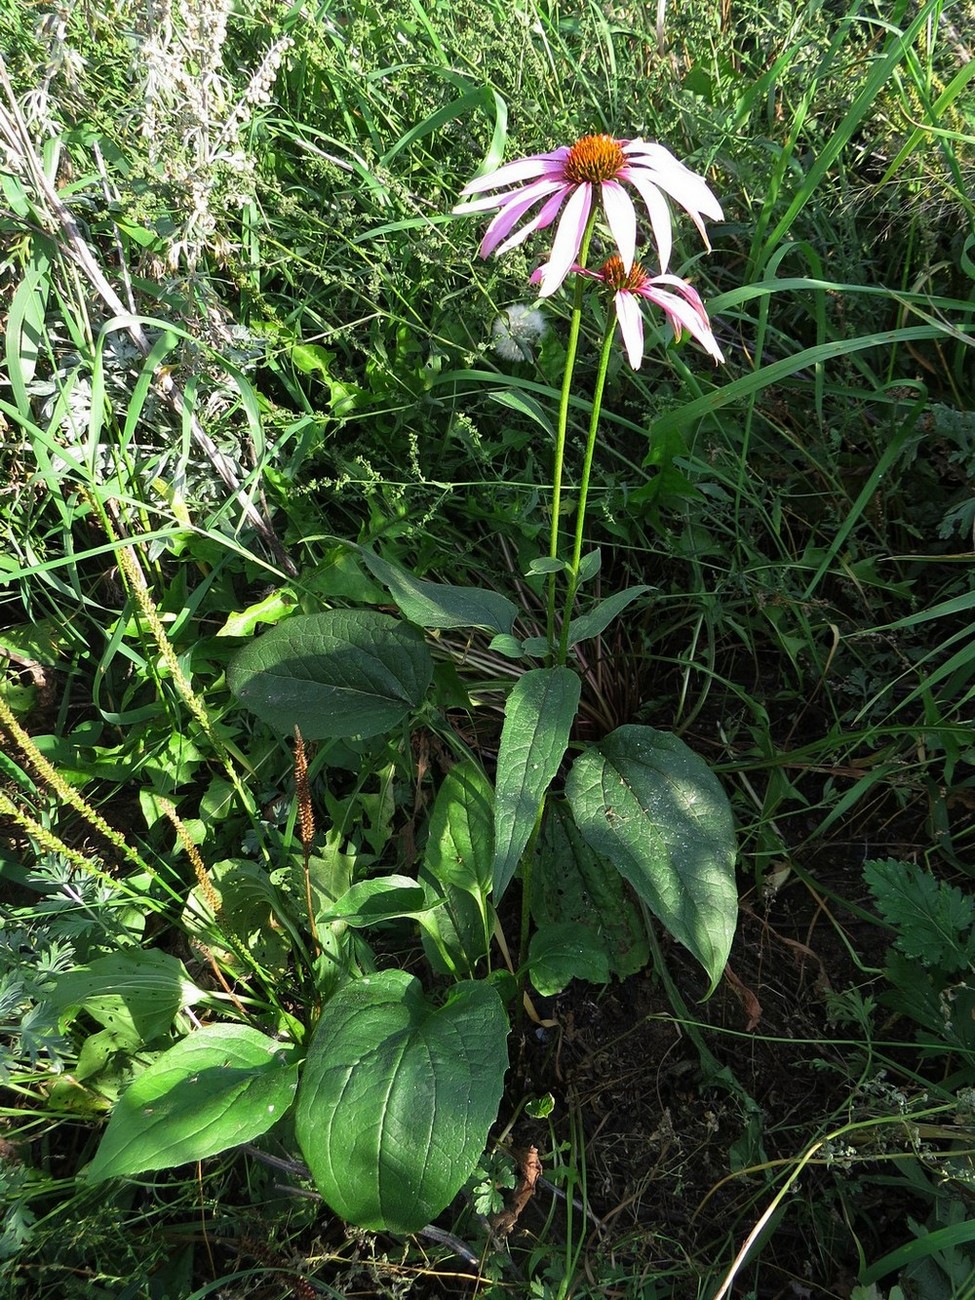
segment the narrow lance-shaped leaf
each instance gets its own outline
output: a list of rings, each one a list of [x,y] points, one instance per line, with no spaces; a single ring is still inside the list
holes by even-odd
[[[489,902],[494,852],[494,788],[482,769],[472,760],[465,760],[451,769],[440,787],[430,818],[426,850],[421,878],[431,896],[442,900],[430,917],[429,932],[424,935],[424,947],[434,966],[472,974],[478,962],[489,952],[493,913]]]
[[[386,586],[404,616],[418,626],[436,629],[448,629],[460,627],[483,627],[499,633],[510,634],[517,612],[516,606],[501,593],[488,589],[438,583],[418,578],[407,569],[391,563],[360,546],[346,542],[362,560],[373,575]]]
[[[568,644],[571,647],[582,641],[600,635],[619,614],[632,602],[652,588],[646,585],[639,585],[621,591],[601,601],[585,614],[571,620],[569,629]]]
[[[494,900],[496,905],[513,877],[532,832],[545,794],[557,772],[567,747],[570,731],[579,705],[580,683],[575,673],[564,666],[530,670],[519,679],[508,698],[498,758],[495,803],[495,855],[493,869]]]

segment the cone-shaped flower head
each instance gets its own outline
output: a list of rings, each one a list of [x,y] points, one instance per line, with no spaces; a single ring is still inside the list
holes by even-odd
[[[601,281],[614,291],[614,306],[624,345],[631,367],[638,370],[642,362],[644,349],[644,325],[640,299],[653,303],[663,310],[677,339],[685,329],[700,343],[716,362],[722,362],[724,357],[715,339],[707,312],[699,295],[693,287],[677,276],[669,275],[649,276],[638,262],[627,269],[619,257],[613,256],[596,272],[586,272],[577,267],[572,269]]]
[[[535,231],[549,226],[561,213],[550,258],[541,283],[540,297],[548,297],[557,290],[575,264],[594,201],[599,202],[625,268],[633,266],[637,231],[635,206],[623,183],[634,187],[647,209],[662,272],[666,272],[672,247],[672,219],[666,195],[686,210],[709,246],[703,218],[722,219],[722,210],[706,183],[661,145],[637,139],[623,140],[602,134],[583,137],[572,146],[514,161],[470,182],[461,193],[480,196],[457,205],[455,213],[498,211],[487,228],[479,250],[483,258],[516,247]]]

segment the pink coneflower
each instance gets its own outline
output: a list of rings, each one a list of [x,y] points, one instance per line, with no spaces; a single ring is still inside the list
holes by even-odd
[[[714,337],[709,318],[699,295],[693,287],[677,276],[669,275],[649,276],[637,261],[628,270],[620,257],[611,256],[597,272],[586,271],[575,265],[572,270],[600,281],[615,291],[613,302],[623,341],[631,367],[638,370],[642,362],[644,349],[644,321],[638,298],[657,304],[664,312],[677,339],[685,328],[717,362],[724,362],[724,357]],[[532,278],[542,278],[546,268],[540,268]]]
[[[636,215],[632,200],[620,182],[631,184],[646,204],[662,271],[666,271],[672,247],[672,221],[665,193],[686,210],[710,248],[702,217],[722,219],[722,210],[706,183],[661,145],[640,140],[621,140],[602,134],[583,137],[572,146],[514,161],[470,182],[461,193],[465,195],[508,188],[505,194],[489,194],[458,205],[455,214],[499,210],[487,229],[479,250],[482,257],[507,251],[523,242],[531,233],[551,225],[565,203],[539,296],[548,297],[558,289],[577,259],[597,187],[605,216],[623,264],[628,270],[634,263],[636,243]],[[515,231],[517,225],[539,202],[542,206]]]

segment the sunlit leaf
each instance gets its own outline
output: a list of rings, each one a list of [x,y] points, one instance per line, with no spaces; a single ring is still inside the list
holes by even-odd
[[[271,1128],[290,1108],[297,1086],[297,1063],[291,1060],[293,1049],[249,1027],[238,1025],[209,1025],[185,1037],[140,1074],[118,1101],[86,1178],[93,1182],[191,1163],[253,1139]]]
[[[265,633],[235,656],[227,672],[231,691],[258,716],[281,733],[291,733],[298,724],[305,739],[375,735],[392,728],[421,703],[432,678],[432,660],[420,632],[408,624],[372,610],[335,610],[320,614],[293,617]]]
[[[578,827],[592,848],[614,865],[675,938],[687,947],[706,968],[713,992],[727,961],[736,925],[738,903],[735,875],[736,846],[730,805],[720,783],[704,761],[675,736],[642,726],[623,726],[577,758],[566,784],[566,793]]]
[[[309,1048],[296,1109],[296,1135],[317,1187],[328,1204],[347,1221],[363,1228],[409,1233],[423,1227],[448,1205],[473,1170],[497,1113],[507,1061],[507,1018],[497,992],[485,982],[455,985],[439,1009],[426,1000],[419,982],[403,971],[387,970],[346,985],[326,1004]]]

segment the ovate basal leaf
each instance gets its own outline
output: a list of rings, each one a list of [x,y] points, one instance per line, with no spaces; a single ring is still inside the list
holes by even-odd
[[[205,995],[191,981],[182,962],[172,955],[156,949],[147,950],[132,948],[95,959],[87,965],[58,975],[51,1001],[60,1013],[73,1006],[82,1007],[99,1023],[110,1028],[127,1027],[135,1036],[133,1040],[148,1043],[169,1031],[177,1011],[198,1001]]]
[[[419,629],[383,614],[367,610],[333,610],[320,614],[293,617],[268,631],[237,654],[228,668],[228,682],[233,693],[265,722],[286,735],[298,725],[305,739],[375,735],[391,729],[422,701],[432,678],[432,660]]]
[[[507,1061],[507,1019],[499,995],[485,983],[456,984],[439,1009],[428,1002],[418,981],[403,971],[387,970],[343,986],[325,1006],[305,1063],[296,1110],[296,1135],[315,1182],[328,1205],[350,1223],[369,1229],[409,1233],[419,1230],[446,1207],[473,1170],[497,1113]]]
[[[279,896],[263,867],[248,859],[229,859],[215,863],[208,868],[207,888],[197,885],[190,891],[183,914],[183,925],[232,970],[247,969],[251,962],[241,959],[244,951],[259,969],[280,977],[287,971],[292,946],[288,931],[291,919],[284,916]]]
[[[582,926],[563,923],[542,928],[535,932],[530,943],[528,964],[532,984],[542,996],[549,997],[563,991],[572,979],[580,978],[594,984],[607,984],[610,979],[609,956],[605,942],[595,931]]]
[[[290,1108],[297,1086],[297,1064],[290,1061],[294,1048],[269,1038],[248,1026],[211,1024],[187,1036],[146,1069],[120,1097],[86,1176],[91,1183],[195,1162],[262,1135]]]
[[[590,934],[597,947],[602,945],[608,955],[610,972],[620,978],[625,978],[644,968],[649,960],[650,952],[643,915],[638,903],[613,864],[596,853],[581,835],[564,800],[549,799],[546,818],[537,846],[531,881],[531,916],[539,929],[569,925]],[[575,978],[587,978],[588,959],[583,959],[578,970],[571,972]]]
[[[736,852],[732,811],[720,783],[704,761],[675,736],[642,726],[623,726],[576,759],[565,788],[577,825],[591,847],[614,865],[675,938],[687,947],[706,969],[713,992],[727,961],[736,924],[738,903],[734,867]]]

